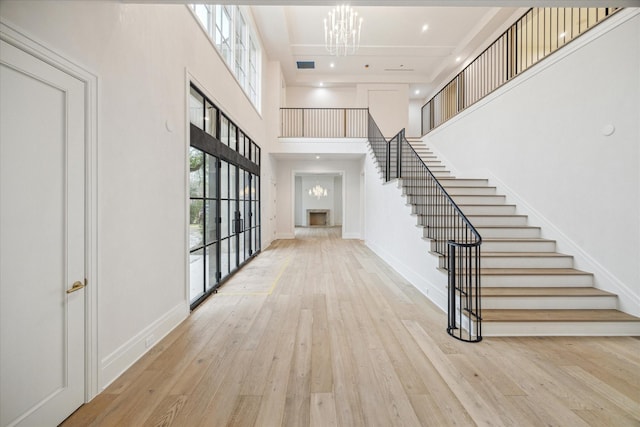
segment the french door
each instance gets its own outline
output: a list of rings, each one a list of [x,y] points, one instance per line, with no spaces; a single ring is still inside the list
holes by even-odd
[[[226,278],[232,274],[254,254],[259,247],[259,224],[258,205],[259,177],[231,163],[191,147],[190,152],[192,169],[190,179],[190,264],[190,298],[192,303],[199,301],[218,286]]]
[[[196,88],[191,87],[190,97],[191,141],[189,155],[190,181],[190,223],[189,227],[190,301],[192,309],[217,289],[222,283],[260,250],[260,180],[259,176],[260,148],[249,138]]]

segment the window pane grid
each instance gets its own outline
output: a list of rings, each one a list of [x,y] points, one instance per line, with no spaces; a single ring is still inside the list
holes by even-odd
[[[220,54],[231,70],[239,84],[254,106],[259,110],[259,87],[260,75],[258,43],[254,39],[252,28],[239,6],[192,4],[191,8],[213,42]]]

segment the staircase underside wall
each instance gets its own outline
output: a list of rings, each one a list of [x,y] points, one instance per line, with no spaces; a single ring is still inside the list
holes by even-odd
[[[575,255],[575,266],[594,273],[596,287],[619,294],[619,309],[640,316],[640,164],[640,10],[623,11],[504,87],[426,136],[425,141],[458,176],[488,177],[513,202],[517,202],[520,213],[528,214],[532,225],[543,225],[543,237],[558,240],[558,251]]]
[[[447,276],[438,270],[438,258],[429,253],[430,247],[429,242],[422,238],[423,229],[416,226],[417,222],[416,217],[411,215],[411,207],[406,205],[406,200],[402,195],[402,191],[396,180],[383,184],[373,157],[370,153],[365,161],[365,202],[364,214],[365,230],[365,244],[408,281],[445,312],[447,301]]]

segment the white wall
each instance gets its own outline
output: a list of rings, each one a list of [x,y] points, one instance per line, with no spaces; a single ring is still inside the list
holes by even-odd
[[[286,106],[292,108],[360,108],[357,103],[356,87],[338,87],[334,88],[326,87],[307,87],[289,86],[286,90]]]
[[[343,211],[343,190],[342,192],[343,185],[343,181],[342,176],[334,176],[334,190],[333,197],[334,209],[335,213],[332,217],[332,223],[337,226],[342,225]]]
[[[640,172],[640,19],[638,8],[620,12],[606,23],[586,34],[515,81],[428,135],[427,143],[443,156],[459,175],[475,174],[488,176],[543,228],[544,235],[558,240],[559,250],[576,256],[577,267],[595,273],[596,286],[619,294],[620,308],[640,316]],[[602,130],[609,125],[616,127],[612,136],[604,136]],[[634,14],[631,20],[620,22]]]
[[[398,133],[401,129],[408,127],[409,121],[409,88],[408,84],[358,84],[357,91],[358,105],[369,108],[369,112],[382,132],[387,137],[392,137]]]
[[[402,195],[402,190],[398,186],[397,181],[383,182],[374,163],[372,153],[364,160],[364,175],[365,187],[364,198],[365,244],[398,272],[409,282],[430,299],[444,311],[447,303],[447,275],[438,270],[438,257],[429,254],[430,246],[429,242],[422,239],[423,228],[416,227],[417,218],[411,215],[411,207],[406,205],[406,200]]]
[[[408,126],[406,132],[406,137],[421,137],[422,135],[421,125],[422,115],[421,109],[425,102],[422,100],[416,100],[414,99],[409,101],[409,115],[408,119],[409,121]]]
[[[265,123],[248,100],[185,5],[147,5],[84,1],[60,2],[3,1],[0,11],[3,21],[98,76],[98,255],[98,313],[98,387],[103,388],[146,351],[145,340],[150,337],[156,342],[188,314],[186,258],[186,230],[187,212],[186,156],[188,141],[186,114],[187,73],[193,76],[209,96],[261,146],[265,142]],[[273,97],[266,97],[262,110],[277,113],[277,108],[269,105]],[[263,185],[263,199],[269,200],[269,176]],[[268,156],[263,155],[264,169],[271,172]],[[278,69],[274,64],[265,75]]]
[[[343,215],[342,232],[343,238],[361,238],[361,197],[360,174],[362,170],[361,159],[327,160],[308,161],[304,160],[279,159],[275,160],[276,168],[277,203],[276,208],[276,238],[287,239],[294,237],[295,204],[294,200],[295,182],[294,172],[319,173],[342,173],[344,191],[343,198]],[[305,210],[302,215],[307,215]],[[303,186],[303,194],[306,187]]]

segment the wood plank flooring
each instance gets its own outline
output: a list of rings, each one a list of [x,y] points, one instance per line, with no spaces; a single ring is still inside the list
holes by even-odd
[[[445,315],[369,250],[361,241],[340,239],[340,228],[297,229],[297,239],[274,242],[163,340],[103,392],[65,421],[64,426],[443,426],[452,425],[473,426],[640,426],[640,337],[486,338],[479,344],[462,343],[447,336]]]

